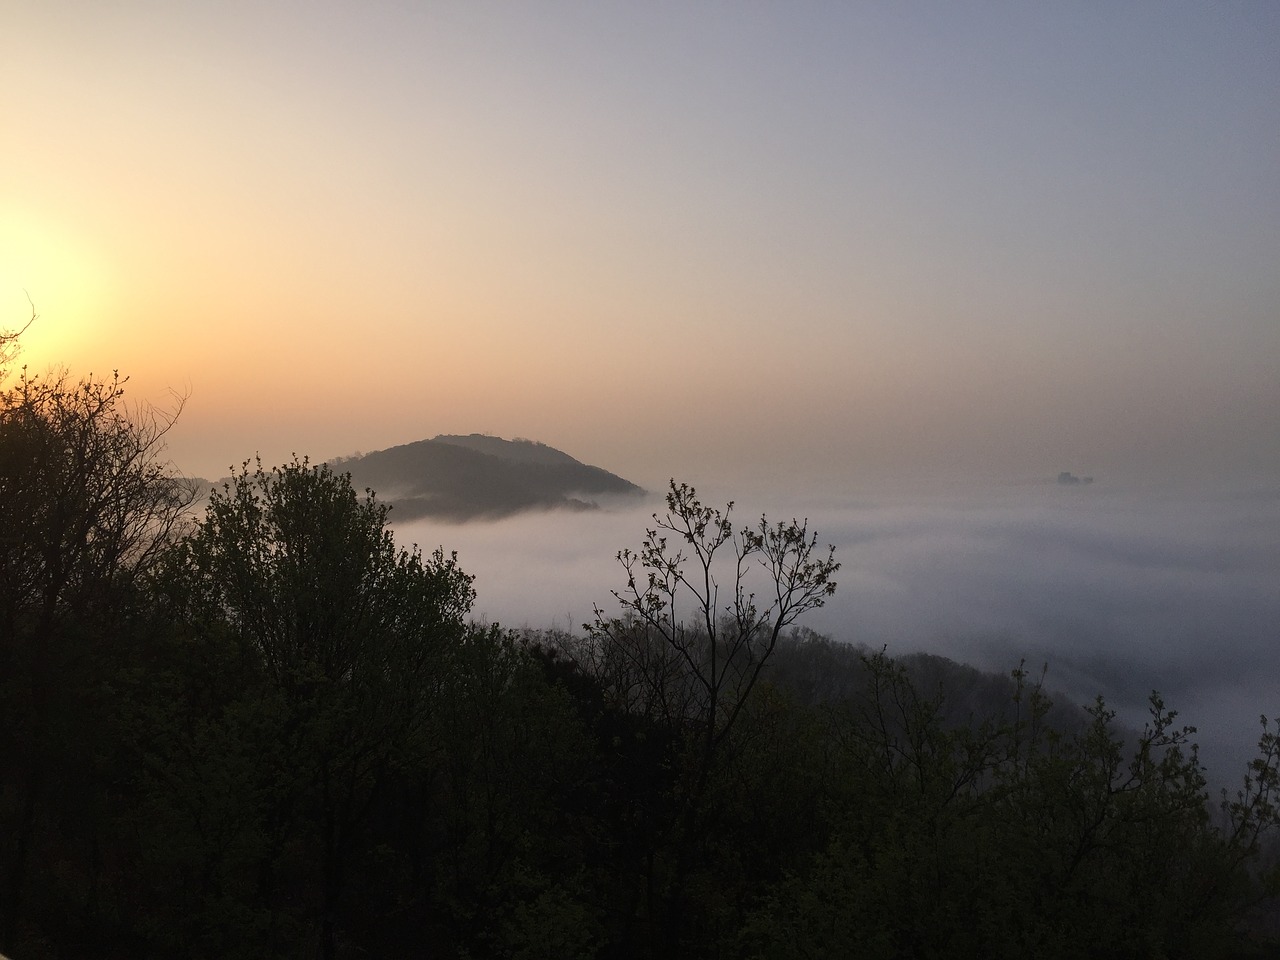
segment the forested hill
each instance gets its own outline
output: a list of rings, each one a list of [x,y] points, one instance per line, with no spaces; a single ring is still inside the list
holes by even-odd
[[[598,509],[600,498],[641,496],[645,492],[638,486],[601,468],[584,464],[562,451],[534,441],[473,434],[468,436],[445,435],[331,462],[336,470],[350,473],[356,489],[372,488],[381,499],[393,504],[396,521],[428,517],[458,522],[481,518],[495,518],[533,509]]]

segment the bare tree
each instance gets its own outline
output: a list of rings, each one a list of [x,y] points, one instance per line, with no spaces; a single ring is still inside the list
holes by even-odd
[[[608,617],[597,606],[593,623],[586,625],[595,674],[623,708],[644,715],[673,733],[678,748],[671,818],[662,831],[665,854],[654,849],[646,861],[644,883],[647,922],[665,931],[655,939],[667,956],[677,953],[687,924],[687,885],[715,831],[716,814],[710,791],[753,692],[784,630],[807,612],[822,606],[836,588],[834,546],[821,551],[805,520],[771,524],[763,515],[755,526],[734,530],[731,502],[722,510],[703,505],[692,486],[672,480],[666,498],[667,514],[655,515],[638,552],[626,548],[616,556],[627,576],[626,587],[612,593],[622,607],[621,616]]]
[[[732,501],[722,510],[703,505],[692,486],[671,480],[665,516],[653,515],[655,527],[648,529],[639,551],[624,549],[616,556],[627,575],[626,588],[612,593],[624,611],[620,617],[608,617],[597,607],[588,632],[606,658],[625,667],[614,689],[624,688],[629,705],[698,727],[708,757],[730,733],[784,630],[807,612],[822,606],[836,589],[834,547],[820,550],[806,520],[771,523],[763,515],[757,525],[735,530],[731,519]],[[761,582],[761,592],[752,589],[753,580]]]
[[[31,325],[38,318],[32,303],[32,312],[30,318],[17,330],[0,329],[0,380],[3,380],[9,365],[15,358],[19,351],[19,338]],[[31,303],[29,296],[27,301]]]

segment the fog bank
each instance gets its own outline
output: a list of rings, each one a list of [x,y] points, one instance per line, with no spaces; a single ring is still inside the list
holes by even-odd
[[[1034,670],[1047,663],[1049,685],[1084,703],[1101,692],[1126,722],[1141,725],[1149,692],[1158,689],[1184,722],[1198,726],[1203,758],[1215,777],[1235,781],[1257,738],[1259,714],[1280,713],[1280,489],[1213,494],[1037,484],[974,492],[900,493],[788,503],[784,495],[734,508],[740,524],[768,509],[771,519],[807,517],[823,543],[834,543],[842,567],[836,596],[805,623],[831,637],[901,653],[924,649],[990,670],[1007,671],[1025,659]],[[608,612],[618,609],[609,592],[626,582],[614,556],[621,547],[637,547],[659,501],[624,512],[531,514],[495,523],[446,526],[409,522],[396,529],[401,541],[458,551],[461,567],[476,576],[476,616],[507,625],[580,629],[597,603]]]

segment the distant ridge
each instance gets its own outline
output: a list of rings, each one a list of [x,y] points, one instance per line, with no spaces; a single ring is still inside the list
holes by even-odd
[[[599,508],[598,498],[635,497],[645,494],[642,488],[599,467],[587,465],[546,444],[524,439],[509,440],[480,434],[445,435],[330,462],[334,469],[350,473],[357,489],[371,488],[394,507],[393,518],[398,521],[428,517],[455,522],[507,516],[524,511],[555,509],[590,510]]]

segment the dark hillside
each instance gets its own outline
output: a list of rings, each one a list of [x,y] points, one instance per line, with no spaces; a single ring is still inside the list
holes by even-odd
[[[441,436],[359,456],[338,463],[338,469],[350,473],[356,488],[369,488],[394,506],[397,521],[427,517],[457,522],[482,518],[497,518],[528,510],[563,509],[586,510],[599,508],[598,498],[640,496],[644,492],[639,486],[598,467],[587,465],[552,447],[526,440],[511,441],[475,434],[468,436]]]
[[[498,437],[481,434],[464,435],[438,435],[431,441],[464,448],[510,461],[548,465],[583,466],[580,462],[566,453],[541,442],[519,438],[508,440]]]
[[[780,642],[770,666],[769,677],[808,707],[850,702],[864,695],[872,674],[868,662],[875,652],[863,646],[840,642],[802,628]],[[1018,687],[1010,673],[990,672],[935,654],[916,652],[895,657],[921,698],[938,698],[940,720],[952,727],[983,721],[1012,722],[1018,712],[1014,699]],[[1064,732],[1082,729],[1087,719],[1085,712],[1066,695],[1047,688],[1049,704],[1044,720],[1050,727]],[[1034,686],[1041,678],[1037,670],[1027,668],[1027,684]]]

